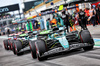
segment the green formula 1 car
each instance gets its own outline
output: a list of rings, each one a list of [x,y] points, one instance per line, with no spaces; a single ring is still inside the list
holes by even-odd
[[[35,40],[29,42],[31,49],[33,59],[34,58],[38,58],[39,62],[40,61],[47,58],[51,55],[57,53],[59,53],[65,51],[69,51],[74,49],[83,48],[85,50],[89,50],[93,49],[94,43],[93,39],[89,31],[87,30],[75,31],[68,33],[67,34],[65,29],[61,29],[55,28],[53,30],[49,30],[41,32],[37,35],[38,40],[33,41]]]
[[[23,33],[20,32],[17,34],[13,33],[15,34],[10,34],[8,37],[8,39],[6,39],[3,41],[5,50],[12,50],[12,45],[14,40],[15,42],[16,38],[17,37],[21,34]]]
[[[17,37],[17,38],[13,43],[13,53],[19,55],[21,53],[23,53],[23,49],[24,49],[28,47],[29,47],[29,41],[34,39],[35,40],[36,39],[37,40],[35,36],[37,33],[37,31],[35,31],[31,32],[33,31],[29,32],[28,33],[19,35],[19,37]],[[29,49],[30,51],[30,48]]]

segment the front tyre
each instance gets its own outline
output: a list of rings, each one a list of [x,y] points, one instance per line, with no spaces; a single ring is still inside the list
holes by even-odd
[[[15,45],[16,41],[15,40],[12,44],[12,49],[15,56],[16,54]]]
[[[32,58],[35,59],[37,58],[36,51],[35,42],[37,41],[29,41],[29,44],[31,52]]]
[[[36,47],[36,51],[38,60],[41,61],[47,59],[47,57],[41,57],[43,53],[47,51],[46,45],[44,41],[42,40],[38,40],[35,45]]]
[[[83,30],[78,34],[80,34],[80,38],[82,43],[86,43],[91,44],[91,46],[87,46],[83,48],[85,51],[90,50],[92,50],[94,46],[94,41],[89,31],[87,30]]]
[[[4,40],[3,42],[5,50],[9,50],[8,44],[8,40]]]
[[[18,52],[22,49],[22,43],[18,40],[19,41],[15,41],[14,44],[15,50],[14,48],[16,55],[20,55],[22,53]]]

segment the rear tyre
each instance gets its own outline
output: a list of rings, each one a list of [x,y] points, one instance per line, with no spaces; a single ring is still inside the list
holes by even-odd
[[[92,45],[90,46],[88,46],[83,48],[85,51],[90,50],[92,50],[94,46],[94,41],[92,37],[91,36],[90,32],[87,30],[82,30],[80,33],[80,38],[82,43],[88,43]]]
[[[10,50],[13,50],[13,47],[12,47],[14,40],[10,40]]]
[[[19,41],[15,41],[14,44],[15,50],[14,48],[16,55],[18,55],[23,54],[19,52],[22,48],[22,43]]]
[[[9,50],[11,50],[11,46],[10,42],[11,40],[9,38],[8,43]]]
[[[8,44],[8,40],[5,40],[3,41],[5,50],[9,50]]]
[[[35,59],[37,58],[36,51],[35,42],[37,41],[30,41],[29,44],[31,52],[32,58]]]
[[[41,57],[43,53],[47,51],[45,42],[42,40],[38,40],[35,45],[36,47],[36,49],[37,57],[39,61],[46,60],[48,58],[46,57]]]

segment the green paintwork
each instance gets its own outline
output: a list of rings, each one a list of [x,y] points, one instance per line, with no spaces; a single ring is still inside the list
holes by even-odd
[[[96,41],[98,42],[95,42],[95,46],[100,46],[100,41]]]
[[[26,27],[27,31],[29,31],[29,26],[28,28],[29,24],[27,22]]]
[[[50,33],[51,30],[47,30],[40,32],[40,34],[46,34]]]
[[[100,39],[94,39],[95,45],[96,46],[100,46]]]
[[[31,21],[30,23],[30,28],[32,32],[33,30],[33,26]]]
[[[18,35],[21,37],[28,35],[26,34],[20,34],[22,35]]]

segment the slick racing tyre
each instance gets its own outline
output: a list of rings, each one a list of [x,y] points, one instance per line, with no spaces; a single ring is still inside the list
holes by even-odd
[[[9,50],[8,44],[8,40],[5,40],[3,41],[5,50]]]
[[[82,30],[80,33],[80,38],[82,43],[87,43],[92,45],[90,46],[85,47],[82,49],[87,50],[92,50],[94,45],[94,41],[92,37],[91,36],[90,32],[87,30]]]
[[[12,50],[15,55],[16,55],[15,46],[16,41],[14,40],[12,44]]]
[[[10,49],[13,50],[13,47],[12,47],[14,40],[11,40],[9,41],[10,45]]]
[[[21,41],[18,40],[14,42],[14,49],[15,47],[14,52],[15,50],[16,55],[20,55],[20,52],[18,52],[22,49],[22,45]]]
[[[10,42],[11,40],[9,38],[8,43],[9,50],[11,50],[11,46]]]
[[[93,48],[93,46],[90,46],[82,48],[86,51],[94,49]]]
[[[47,51],[46,49],[46,45],[44,41],[42,40],[38,40],[35,45],[36,47],[36,51],[38,60],[41,61],[47,59],[47,57],[41,57],[43,53]]]
[[[32,58],[35,59],[37,58],[36,51],[35,42],[37,41],[29,41],[29,44],[31,52]]]

